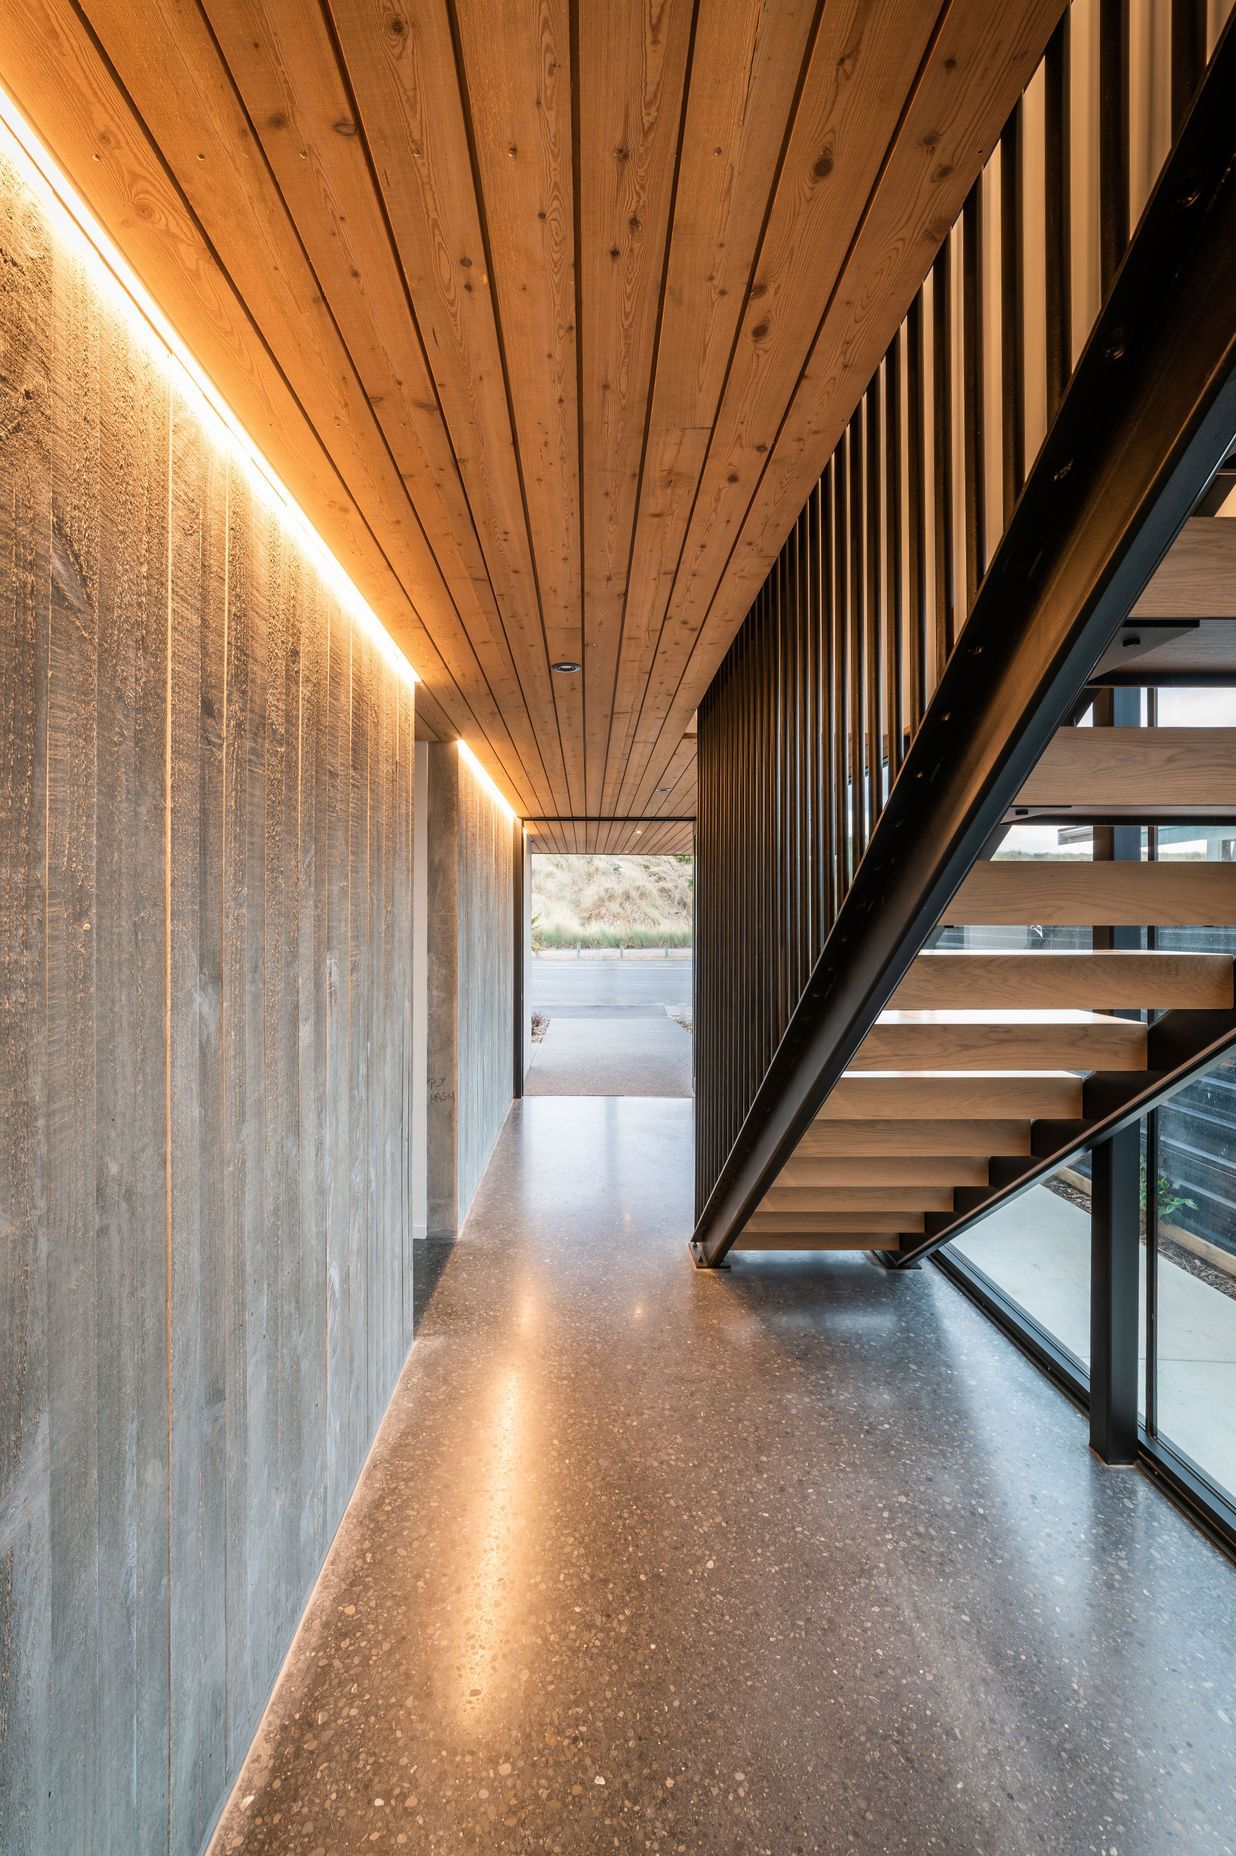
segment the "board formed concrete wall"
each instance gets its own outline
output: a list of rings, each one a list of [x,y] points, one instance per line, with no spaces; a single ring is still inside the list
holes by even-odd
[[[428,1235],[454,1237],[463,1223],[512,1101],[514,1001],[514,892],[513,881],[514,829],[509,815],[459,753],[455,744],[433,744],[428,751]]]
[[[97,286],[13,172],[0,164],[0,1395],[0,1846],[8,1856],[197,1856],[238,1769],[405,1356],[412,1326],[408,1155],[413,693],[339,605],[239,461],[223,452],[152,349]]]

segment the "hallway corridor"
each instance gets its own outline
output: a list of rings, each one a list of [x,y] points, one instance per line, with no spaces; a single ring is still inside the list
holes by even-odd
[[[214,1849],[327,1856],[364,1849],[727,1852],[1113,1852],[1128,1856],[1231,1851],[1236,1820],[1236,1638],[1231,1569],[1137,1472],[1104,1470],[1087,1452],[1082,1418],[934,1269],[889,1276],[860,1256],[737,1258],[731,1275],[690,1269],[689,1103],[543,1098],[515,1106],[468,1223],[437,1286],[385,1423]]]

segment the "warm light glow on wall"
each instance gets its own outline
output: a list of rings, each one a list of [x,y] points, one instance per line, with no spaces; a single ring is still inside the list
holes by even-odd
[[[174,386],[186,396],[220,446],[244,471],[256,490],[315,566],[329,589],[361,630],[373,641],[392,670],[411,686],[419,680],[412,666],[136,275],[49,154],[8,94],[0,87],[0,151],[41,203],[53,231],[81,262],[91,280],[148,350],[165,364]]]
[[[518,816],[475,754],[461,738],[457,743],[461,757],[468,765],[476,778],[488,791],[498,805],[513,822]]]

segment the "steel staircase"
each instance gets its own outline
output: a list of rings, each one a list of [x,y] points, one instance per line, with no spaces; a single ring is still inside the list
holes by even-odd
[[[910,1264],[1161,1101],[1236,1041],[1236,966],[1227,954],[1098,949],[1063,952],[928,951],[919,955],[735,1242],[738,1250],[863,1248]],[[1028,820],[1119,822],[1138,830],[1170,824],[1236,821],[1236,728],[1068,727],[1054,734],[1006,818],[1011,827]],[[936,927],[1221,928],[1236,923],[1236,862],[1002,861],[997,854],[973,865]],[[1190,626],[1169,632],[1137,662],[1146,685],[1182,677],[1230,687],[1236,722],[1236,520],[1218,517],[1215,537],[1196,547],[1196,521],[1186,531],[1188,552],[1207,561],[1194,575],[1194,595],[1210,612],[1204,646]],[[1180,577],[1170,555],[1161,576]],[[1151,1022],[1121,1014],[1161,1014]]]
[[[700,1196],[692,1252],[699,1267],[718,1267],[730,1250],[865,1249],[906,1266],[1165,1098],[1236,1042],[1233,958],[1225,954],[1156,951],[1155,931],[1236,925],[1236,862],[1156,861],[1155,835],[1170,826],[1236,824],[1236,519],[1217,513],[1232,494],[1236,421],[1236,207],[1228,101],[1236,74],[1236,40],[1228,28],[1124,255],[1104,258],[1106,296],[1024,479],[1017,354],[1004,353],[1004,529],[989,547],[984,449],[982,301],[965,297],[969,265],[979,266],[980,204],[961,220],[963,456],[953,456],[950,379],[950,263],[937,260],[930,299],[915,305],[829,468],[700,715],[700,860],[715,846],[714,893],[700,904],[714,939],[697,951],[697,985],[708,988],[697,1054]],[[1183,685],[1233,690],[1230,727],[1125,726],[1136,693]],[[938,939],[973,929],[1076,930],[1070,952],[945,951]],[[1095,858],[1002,855],[1006,834],[1025,824],[1095,831]],[[776,769],[770,798],[726,758],[734,733]],[[747,985],[761,990],[735,1032],[732,997]],[[1067,92],[1058,42],[1047,57],[1046,83]],[[744,889],[752,832],[764,863]],[[935,443],[935,487],[916,480]],[[935,441],[918,416],[934,391]],[[1112,198],[1123,184],[1119,170],[1099,177]],[[725,845],[745,829],[749,838],[727,864]],[[803,669],[823,694],[799,698]],[[930,351],[922,333],[939,316]]]

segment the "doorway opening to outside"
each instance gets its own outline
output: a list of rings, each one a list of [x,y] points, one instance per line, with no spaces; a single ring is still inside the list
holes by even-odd
[[[691,855],[537,854],[530,857],[530,944],[526,969],[533,1044],[524,1093],[534,1095],[682,1097],[692,1095],[693,924],[694,866]]]

